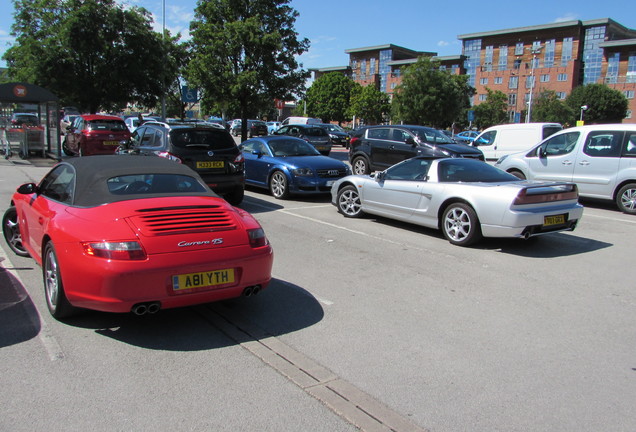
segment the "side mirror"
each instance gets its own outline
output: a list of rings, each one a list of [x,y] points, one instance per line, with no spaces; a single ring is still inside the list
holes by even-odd
[[[20,186],[17,190],[18,193],[27,195],[35,193],[37,190],[37,185],[34,183],[28,183]]]
[[[545,148],[546,147],[540,146],[537,151],[537,154],[539,158],[543,158],[547,157],[547,152]]]
[[[416,144],[415,140],[411,137],[408,137],[405,142],[407,144],[409,144],[415,146]]]
[[[263,155],[262,151],[254,150],[251,152],[254,156],[255,155],[259,158],[261,158]]]
[[[381,171],[381,172],[376,173],[374,177],[375,181],[379,183],[380,182],[384,181],[385,177],[386,177],[386,173],[385,171]]]

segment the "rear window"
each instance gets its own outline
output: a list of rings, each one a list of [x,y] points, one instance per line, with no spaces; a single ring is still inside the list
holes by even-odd
[[[304,129],[303,133],[306,135],[315,136],[327,136],[327,132],[323,129],[319,127],[311,127],[313,128],[308,128]]]
[[[214,150],[219,150],[232,148],[237,146],[230,134],[223,130],[217,129],[210,129],[208,130],[198,129],[196,130],[176,130],[171,133],[172,142],[175,147],[184,148],[200,148]]]
[[[88,125],[88,129],[94,131],[104,130],[105,131],[123,131],[128,129],[123,121],[101,119],[103,120],[91,120]]]
[[[467,159],[447,159],[439,162],[438,169],[439,182],[483,182],[490,183],[519,181],[518,178],[506,172],[492,166],[484,162]]]
[[[206,188],[202,185],[194,178],[189,176],[174,174],[145,174],[141,175],[125,175],[113,177],[107,180],[107,185],[110,193],[118,195],[157,194],[164,194],[194,192],[205,192]]]

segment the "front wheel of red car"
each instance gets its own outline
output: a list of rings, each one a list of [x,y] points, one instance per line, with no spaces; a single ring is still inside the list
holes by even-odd
[[[23,245],[21,235],[19,228],[18,214],[16,208],[13,206],[5,211],[2,221],[2,229],[5,240],[12,251],[19,256],[28,257],[29,255]]]
[[[43,279],[45,291],[45,295],[48,309],[52,316],[57,319],[61,319],[73,315],[76,310],[69,302],[66,297],[62,280],[59,264],[54,246],[51,241],[46,245],[43,259]]]

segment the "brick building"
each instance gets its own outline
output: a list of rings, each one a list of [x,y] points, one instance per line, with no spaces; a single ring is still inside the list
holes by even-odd
[[[345,50],[349,57],[349,65],[340,67],[312,69],[314,79],[325,73],[336,71],[343,73],[362,85],[375,85],[378,89],[391,95],[401,82],[403,69],[422,56],[428,56],[440,63],[440,68],[449,70],[456,74],[467,74],[471,85],[477,90],[472,103],[478,104],[486,100],[487,88],[501,91],[508,95],[509,122],[525,121],[528,108],[533,100],[542,92],[548,90],[555,91],[559,98],[565,99],[575,86],[592,83],[603,83],[622,92],[628,99],[629,109],[623,123],[636,123],[636,30],[629,29],[609,18],[585,21],[577,20],[541,25],[459,35],[463,46],[461,55],[440,57],[434,52],[418,51],[390,44]]]

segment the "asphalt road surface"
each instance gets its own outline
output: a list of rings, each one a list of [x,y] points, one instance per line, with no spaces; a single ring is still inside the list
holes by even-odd
[[[636,431],[636,296],[633,270],[636,217],[620,214],[610,205],[590,201],[575,232],[554,234],[529,241],[489,239],[470,249],[451,246],[438,231],[373,217],[351,220],[339,215],[327,196],[276,200],[266,192],[249,188],[242,206],[262,223],[276,253],[271,287],[254,297],[137,317],[127,314],[86,313],[62,323],[50,318],[44,302],[40,268],[31,260],[11,255],[4,241],[0,253],[0,431],[56,430],[349,431],[359,428],[370,431]],[[0,212],[8,206],[10,194],[20,183],[39,179],[48,169],[31,162],[1,160],[0,165]],[[337,149],[332,156],[343,160],[346,154]]]

